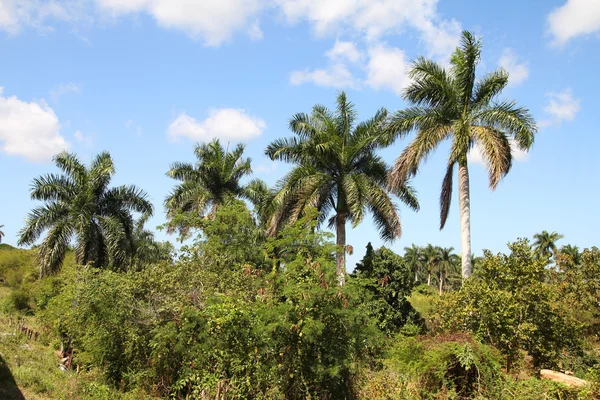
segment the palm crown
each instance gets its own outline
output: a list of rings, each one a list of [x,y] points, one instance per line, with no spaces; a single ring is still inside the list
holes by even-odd
[[[25,226],[19,233],[18,245],[32,245],[47,229],[48,233],[40,247],[39,256],[41,275],[57,272],[61,266],[72,237],[76,238],[76,259],[79,264],[87,264],[91,261],[97,267],[106,267],[110,263],[115,268],[122,268],[131,256],[133,249],[132,237],[134,226],[132,212],[152,214],[153,208],[144,191],[133,186],[121,186],[110,188],[110,182],[115,172],[114,165],[109,153],[104,152],[96,156],[87,168],[72,154],[64,152],[54,157],[55,164],[64,173],[60,175],[48,174],[34,179],[31,190],[31,199],[45,201],[44,205],[34,208],[27,218]]]
[[[541,231],[543,232],[534,235],[534,241],[533,246],[539,258],[550,258],[557,250],[556,242],[564,237],[564,236],[556,232]]]
[[[356,124],[357,113],[342,91],[337,98],[337,109],[333,112],[321,105],[314,106],[311,114],[299,113],[290,120],[290,130],[297,136],[273,141],[264,151],[270,158],[295,164],[294,168],[279,182],[269,205],[268,232],[273,235],[284,223],[292,223],[304,215],[309,208],[315,208],[319,211],[318,224],[324,223],[333,211],[334,215],[327,221],[330,227],[336,227],[338,249],[337,256],[337,269],[339,280],[343,283],[345,271],[345,224],[349,220],[354,228],[363,220],[366,212],[370,211],[382,238],[389,240],[396,238],[402,233],[397,207],[390,195],[394,194],[413,209],[418,209],[418,203],[412,190],[404,184],[395,187],[390,191],[385,188],[388,166],[374,151],[383,144],[381,133],[388,113],[382,108],[372,119]]]
[[[513,101],[495,101],[496,97],[508,84],[508,74],[503,70],[495,71],[476,81],[475,70],[480,59],[481,42],[468,32],[463,32],[460,46],[452,56],[450,70],[430,60],[419,58],[413,63],[410,75],[412,83],[407,87],[404,98],[414,105],[391,116],[387,129],[390,141],[416,130],[416,136],[398,158],[390,173],[389,184],[392,189],[399,189],[408,178],[416,174],[420,165],[439,144],[448,139],[452,142],[445,176],[443,180],[440,198],[440,230],[445,225],[450,207],[454,169],[458,164],[459,172],[459,207],[461,211],[462,261],[463,278],[471,275],[469,180],[468,176],[467,155],[474,145],[478,145],[489,173],[489,187],[495,189],[500,180],[510,171],[512,163],[512,145],[527,151],[533,143],[536,125],[528,110],[519,106]]]
[[[224,149],[219,140],[215,139],[211,143],[197,145],[194,151],[197,160],[195,165],[189,163],[177,162],[172,164],[166,175],[180,182],[166,198],[167,217],[171,219],[179,212],[194,212],[201,216],[213,215],[219,207],[237,198],[245,198],[259,205],[267,190],[265,184],[257,179],[252,181],[247,185],[242,185],[241,180],[252,173],[250,158],[242,158],[245,146],[239,143],[232,152]],[[186,231],[185,227],[179,226],[182,232]]]

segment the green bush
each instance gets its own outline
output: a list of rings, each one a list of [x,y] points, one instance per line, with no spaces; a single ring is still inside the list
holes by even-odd
[[[563,355],[569,353],[580,354],[582,350],[581,325],[571,315],[571,304],[566,303],[555,284],[548,283],[548,271],[545,267],[545,261],[535,257],[527,241],[522,240],[508,246],[512,252],[508,255],[485,253],[485,257],[481,260],[475,275],[466,281],[460,290],[445,294],[436,303],[436,315],[437,329],[447,332],[462,331],[470,332],[483,342],[497,347],[506,357],[506,367],[509,371],[523,349],[532,356],[536,367],[557,367]]]
[[[405,380],[417,382],[417,391],[421,397],[443,395],[450,397],[457,396],[461,398],[485,394],[489,388],[494,386],[501,376],[500,355],[497,350],[489,346],[479,343],[468,335],[459,335],[455,334],[424,339],[414,338],[400,338],[394,346],[390,349],[388,358],[385,362]]]
[[[8,300],[9,302],[9,307],[17,311],[25,311],[30,309],[30,295],[26,292],[22,290],[15,290],[11,292]]]

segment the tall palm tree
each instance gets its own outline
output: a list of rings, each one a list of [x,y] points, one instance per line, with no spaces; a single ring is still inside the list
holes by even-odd
[[[346,224],[349,220],[354,228],[363,220],[366,212],[370,211],[381,236],[384,240],[393,240],[401,235],[401,225],[397,207],[390,195],[396,195],[411,208],[417,210],[419,206],[415,195],[408,185],[400,185],[391,190],[386,189],[386,179],[388,167],[381,157],[375,151],[384,144],[381,132],[388,114],[384,109],[379,110],[373,118],[361,123],[356,123],[357,114],[353,105],[342,91],[337,98],[337,107],[334,112],[321,105],[314,106],[311,114],[299,113],[293,116],[290,122],[290,130],[297,136],[273,141],[264,152],[273,160],[282,160],[296,165],[278,184],[270,204],[269,233],[274,234],[284,223],[292,223],[304,215],[309,208],[315,208],[320,212],[317,223],[322,224],[333,211],[333,215],[328,221],[330,229],[335,227],[337,240],[336,262],[338,278],[341,284],[345,282]]]
[[[219,207],[240,198],[247,199],[258,205],[262,200],[267,190],[266,185],[261,181],[257,179],[244,186],[241,182],[242,179],[252,174],[251,159],[242,157],[245,148],[244,144],[239,144],[231,151],[224,149],[219,140],[215,139],[209,143],[197,145],[194,151],[197,160],[195,165],[190,163],[178,162],[173,163],[167,173],[168,176],[180,182],[165,199],[165,206],[167,210],[167,217],[170,221],[179,213],[194,213],[198,216],[203,217],[212,216]],[[190,228],[184,225],[177,226],[184,238]],[[173,231],[176,227],[171,226],[169,230]]]
[[[414,274],[414,282],[418,282],[418,275],[421,271],[422,265],[422,249],[413,243],[411,247],[405,247],[404,249],[405,253],[403,257],[405,261],[410,267]]]
[[[534,240],[533,246],[534,250],[538,256],[542,259],[549,259],[556,253],[557,249],[556,242],[564,237],[564,236],[556,232],[555,231],[551,233],[545,230],[540,233],[538,233],[533,236]]]
[[[5,235],[3,231],[1,229],[0,232],[0,245],[2,241],[2,239]],[[4,225],[0,225],[0,229],[4,228]]]
[[[535,122],[527,109],[516,105],[514,101],[495,102],[496,97],[508,84],[508,73],[503,70],[494,71],[476,82],[475,69],[480,60],[481,42],[468,32],[463,32],[461,43],[451,58],[451,66],[448,71],[441,65],[421,57],[413,63],[410,73],[412,82],[405,91],[404,98],[414,106],[397,112],[391,117],[387,131],[390,141],[416,130],[416,136],[395,162],[389,177],[389,187],[395,190],[401,187],[408,178],[416,174],[420,165],[439,144],[450,138],[452,143],[440,197],[440,230],[445,225],[450,207],[454,169],[458,165],[460,221],[462,256],[462,275],[464,279],[472,274],[471,257],[469,176],[468,170],[467,155],[474,145],[478,145],[489,172],[489,186],[493,190],[510,169],[512,164],[512,145],[522,150],[528,150],[533,143],[536,130]]]
[[[114,268],[120,269],[124,267],[132,251],[132,236],[134,227],[132,212],[152,214],[153,207],[144,191],[134,186],[121,186],[110,188],[110,183],[115,171],[114,164],[108,152],[99,153],[87,168],[74,154],[64,152],[54,156],[54,163],[64,174],[47,174],[34,179],[31,190],[31,198],[46,203],[33,209],[26,219],[25,227],[19,232],[18,245],[31,245],[41,236],[44,231],[48,232],[39,249],[40,275],[44,276],[59,271],[72,238],[76,239],[76,262],[83,265],[93,262],[94,266],[102,268],[110,265]]]
[[[448,248],[438,248],[439,258],[437,265],[439,276],[439,294],[441,295],[443,291],[444,282],[445,278],[447,279],[451,274],[455,273],[459,264],[459,257],[453,253],[454,249],[452,246]]]

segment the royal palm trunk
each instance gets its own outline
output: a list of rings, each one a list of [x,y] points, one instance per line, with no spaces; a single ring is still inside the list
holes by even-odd
[[[471,254],[470,216],[470,203],[469,180],[469,176],[467,164],[465,163],[459,165],[459,199],[460,219],[461,241],[461,267],[463,279],[470,277],[472,273]]]
[[[337,240],[336,259],[336,271],[339,283],[341,286],[345,284],[346,262],[345,258],[346,242],[346,214],[341,213],[336,216],[336,236]]]

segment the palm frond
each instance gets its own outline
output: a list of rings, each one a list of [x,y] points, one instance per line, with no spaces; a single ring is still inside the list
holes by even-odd
[[[476,141],[479,144],[484,161],[489,173],[489,185],[492,190],[496,188],[500,180],[509,173],[512,163],[512,152],[509,140],[504,133],[489,127],[474,126],[471,130]]]
[[[455,162],[449,162],[446,173],[443,180],[442,187],[440,194],[440,230],[444,229],[448,216],[451,203],[453,184],[453,177]]]
[[[487,126],[502,131],[506,134],[514,137],[518,146],[522,150],[529,150],[534,141],[534,136],[537,131],[537,127],[534,119],[527,108],[522,107],[518,107],[514,101],[504,101],[484,108],[473,116],[478,125]]]
[[[475,110],[488,105],[508,84],[508,74],[505,70],[501,69],[499,70],[493,71],[477,82],[471,101],[471,107]]]
[[[429,154],[444,140],[450,136],[451,128],[441,124],[440,126],[429,129],[422,130],[405,149],[396,161],[388,176],[388,185],[391,190],[396,190],[404,185],[407,179],[416,174],[421,163],[423,163]]]

